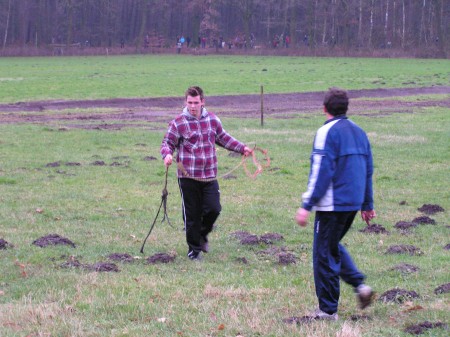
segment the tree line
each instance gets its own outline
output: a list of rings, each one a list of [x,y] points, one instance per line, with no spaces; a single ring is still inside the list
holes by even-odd
[[[104,47],[109,48],[132,47],[138,50],[148,47],[166,48],[175,46],[181,37],[192,47],[210,46],[232,48],[305,48],[309,49],[322,48],[348,51],[363,50],[395,49],[413,53],[419,51],[428,52],[433,57],[446,57],[450,43],[450,7],[447,0],[0,0],[0,33],[3,51],[9,48],[40,48],[58,45],[86,47]]]

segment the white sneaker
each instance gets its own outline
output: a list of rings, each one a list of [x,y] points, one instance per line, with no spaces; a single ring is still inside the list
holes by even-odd
[[[337,321],[338,319],[338,315],[337,313],[329,314],[323,311],[318,308],[311,314],[310,318],[313,320],[326,320]]]
[[[364,309],[370,305],[371,305],[375,294],[371,287],[367,285],[363,284],[362,284],[356,288],[356,291],[360,309]]]

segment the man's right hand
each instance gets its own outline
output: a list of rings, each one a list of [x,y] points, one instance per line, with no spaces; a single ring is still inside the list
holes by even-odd
[[[165,156],[164,159],[164,165],[167,167],[171,165],[173,160],[173,159],[172,155],[169,154]]]
[[[374,218],[376,217],[376,212],[373,210],[369,210],[367,211],[361,211],[361,216],[363,220],[364,221],[365,221],[367,225],[370,225],[370,221]]]

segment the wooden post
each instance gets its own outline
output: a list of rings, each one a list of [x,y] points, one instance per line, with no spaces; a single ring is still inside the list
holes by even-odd
[[[263,85],[261,85],[260,89],[260,93],[261,109],[261,125],[263,128],[264,124],[264,100],[263,93],[264,95],[263,90]]]

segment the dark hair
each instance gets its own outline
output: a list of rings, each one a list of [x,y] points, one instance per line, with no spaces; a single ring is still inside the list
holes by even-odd
[[[203,100],[204,98],[203,90],[198,86],[192,86],[188,88],[185,93],[185,98],[187,98],[187,96],[195,97],[200,96],[200,99]]]
[[[325,95],[323,103],[328,113],[334,116],[341,115],[345,115],[348,109],[349,99],[346,91],[340,88],[332,87]]]

